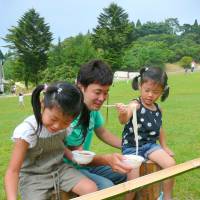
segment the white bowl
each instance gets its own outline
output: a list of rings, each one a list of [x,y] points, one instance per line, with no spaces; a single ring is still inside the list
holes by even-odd
[[[90,163],[93,159],[93,158],[95,155],[95,153],[90,151],[82,150],[74,150],[73,152],[72,150],[73,159],[79,164],[86,164]]]
[[[123,162],[133,167],[133,168],[137,168],[141,166],[141,165],[144,160],[144,158],[140,156],[136,155],[124,155],[124,159]]]

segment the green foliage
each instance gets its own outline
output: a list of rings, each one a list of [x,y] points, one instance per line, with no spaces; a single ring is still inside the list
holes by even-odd
[[[133,24],[129,22],[128,18],[128,14],[120,7],[117,4],[113,3],[107,8],[104,8],[103,11],[98,18],[98,24],[96,28],[92,30],[94,30],[94,34],[92,34],[92,42],[96,49],[102,49],[104,53],[103,57],[111,64],[113,68],[118,68],[122,65],[121,56],[123,55],[123,51],[128,45],[130,41],[131,36],[133,29]]]
[[[158,66],[163,67],[165,62],[166,63],[169,60],[172,55],[173,57],[173,52],[169,50],[168,49],[166,45],[162,42],[142,41],[138,41],[140,42],[133,43],[132,47],[130,47],[126,52],[125,50],[125,54],[123,58],[124,66],[129,69],[133,70],[137,70],[142,67],[147,66]]]
[[[193,36],[192,34],[188,34],[187,36],[184,36],[180,38],[178,42],[174,44],[169,47],[174,53],[175,57],[171,60],[173,61],[177,61],[179,60],[184,56],[188,56],[193,57],[196,61],[200,61],[200,54],[199,56],[200,49],[200,45],[198,45],[193,39],[192,40]]]
[[[137,42],[139,42],[143,43],[144,41],[151,42],[149,41],[158,42],[162,42],[168,47],[169,47],[175,43],[177,43],[179,41],[179,37],[177,35],[167,34],[151,34],[146,36],[145,36],[138,39]]]
[[[4,85],[4,93],[6,94],[10,94],[11,93],[11,89],[14,84],[15,84],[13,80],[9,80],[11,81],[7,81]]]
[[[165,24],[168,26],[168,30],[170,31],[167,31],[171,34],[176,34],[180,32],[181,30],[180,31],[181,28],[179,24],[179,22],[177,18],[169,18],[165,20]]]
[[[166,24],[162,22],[158,23],[152,22],[148,22],[144,24],[138,28],[137,27],[137,31],[140,38],[141,37],[152,34],[167,34],[169,33],[169,29],[167,25],[166,27]]]
[[[44,83],[66,80],[64,81],[72,82],[74,83],[78,69],[77,71],[77,68],[73,68],[69,66],[65,65],[67,64],[63,64],[61,65],[45,69],[42,73],[41,71],[42,78],[41,82]]]
[[[65,56],[65,63],[70,66],[77,67],[78,67],[84,63],[89,61],[90,59],[99,57],[100,56],[97,51],[95,51],[90,39],[90,34],[85,35],[79,34],[79,35],[75,37],[71,37],[67,39],[62,43],[63,47],[63,52]]]
[[[93,58],[99,57],[100,54],[97,52],[95,50],[91,43],[90,36],[89,34],[84,36],[85,35],[80,34],[79,35],[75,37],[71,37],[67,39],[66,39],[62,42],[59,41],[57,45],[53,45],[50,50],[48,54],[48,67],[50,68],[58,66],[63,65],[71,66],[73,68],[77,68],[78,67],[89,60]]]
[[[66,39],[62,42],[59,40],[57,45],[52,45],[49,52],[48,53],[48,68],[41,72],[42,82],[49,82],[60,80],[66,80],[72,82],[75,80],[78,69],[83,63],[87,62],[91,59],[100,57],[100,53],[97,52],[91,44],[90,35],[84,35],[80,34],[77,36]]]
[[[193,58],[189,56],[185,56],[181,58],[180,62],[179,62],[182,67],[185,68],[189,68],[193,59]]]
[[[136,28],[138,28],[142,26],[141,21],[138,19],[136,23]]]
[[[66,57],[65,59],[65,55],[63,49],[62,42],[61,42],[59,37],[58,44],[56,45],[51,45],[50,50],[48,52],[48,59],[47,64],[48,68],[51,67],[49,68],[53,67],[61,65],[61,64],[65,63]]]
[[[10,80],[11,79],[15,81],[19,81],[25,78],[24,75],[25,77],[24,70],[24,63],[20,62],[21,61],[14,57],[11,57],[7,58],[4,64],[4,72],[5,78],[6,80]]]
[[[148,22],[142,25],[139,20],[138,22],[137,20],[136,28],[137,36],[139,37],[143,37],[147,35],[156,34],[170,34],[175,35],[175,34],[180,32],[180,26],[177,18],[169,18],[164,21],[166,22]]]
[[[129,21],[127,12],[115,3],[111,3],[108,7],[103,9],[98,18],[98,24],[93,30],[92,35],[88,32],[86,35],[80,34],[76,36],[67,38],[62,41],[58,38],[58,44],[54,45],[50,44],[52,40],[52,35],[49,30],[49,27],[34,9],[31,9],[23,15],[23,17],[18,21],[18,25],[9,29],[9,34],[7,34],[5,40],[9,43],[8,47],[13,51],[5,56],[5,62],[4,66],[6,79],[11,79],[15,81],[20,81],[24,80],[27,87],[29,82],[37,84],[39,81],[45,82],[62,79],[67,80],[74,79],[78,68],[83,64],[94,58],[98,58],[103,59],[110,64],[113,70],[136,70],[143,66],[147,66],[151,65],[164,67],[164,63],[171,63],[178,62],[183,56],[191,56],[196,62],[200,62],[200,26],[196,19],[192,25],[188,24],[180,26],[177,18],[169,18],[162,22],[147,22],[142,24],[139,18],[135,23]]]
[[[189,35],[192,34],[193,36],[193,41],[197,43],[198,44],[200,44],[200,24],[199,26],[197,21],[196,19],[193,25],[187,24],[183,24],[182,28],[181,26],[182,34],[183,36],[187,36],[189,33]]]
[[[52,34],[49,30],[49,26],[44,22],[44,18],[40,17],[38,13],[34,9],[30,9],[30,10],[26,12],[18,22],[18,25],[9,29],[9,34],[7,34],[5,40],[9,43],[8,47],[9,47],[15,51],[19,61],[22,63],[23,70],[24,76],[21,75],[24,79],[26,85],[28,88],[28,82],[31,81],[37,84],[40,77],[39,75],[39,71],[45,69],[47,60],[47,51],[49,47],[52,40]]]

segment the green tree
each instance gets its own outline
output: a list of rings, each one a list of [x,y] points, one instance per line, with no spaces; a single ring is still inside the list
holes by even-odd
[[[93,58],[99,57],[99,53],[97,52],[93,46],[91,41],[90,34],[84,35],[80,34],[75,37],[71,37],[63,41],[63,51],[65,55],[66,63],[68,66],[77,67]]]
[[[23,74],[20,75],[24,79],[26,87],[28,87],[28,83],[29,81],[33,82],[37,85],[40,78],[40,71],[46,69],[47,57],[47,52],[49,48],[50,44],[52,40],[52,33],[49,31],[50,27],[44,22],[44,18],[40,17],[38,13],[34,9],[30,9],[30,10],[26,12],[18,22],[17,27],[13,26],[9,29],[9,33],[6,35],[5,40],[9,43],[8,47],[16,52],[16,54],[20,63],[23,63],[22,68],[23,66]]]
[[[199,27],[197,19],[196,19],[192,27],[192,32],[199,34],[197,33],[199,33],[200,27]]]
[[[48,60],[47,64],[48,68],[50,67],[54,67],[62,64],[65,63],[65,56],[63,50],[63,46],[61,41],[59,37],[58,40],[58,44],[54,45],[52,44],[48,52]]]
[[[169,18],[165,20],[165,24],[167,25],[169,29],[169,33],[172,34],[176,34],[180,32],[180,27],[179,22],[177,18]]]
[[[13,57],[9,57],[8,60],[7,58],[4,64],[4,71],[5,79],[8,80],[21,81],[21,76],[23,73],[23,63],[19,63],[21,62],[17,59]]]
[[[94,58],[98,58],[100,54],[96,51],[95,50],[91,43],[90,36],[90,34],[84,35],[80,34],[76,36],[68,38],[61,42],[59,38],[59,40],[57,45],[52,45],[48,53],[48,68],[42,72],[42,77],[43,82],[47,82],[55,80],[66,80],[70,81],[75,79],[77,74],[78,68],[82,64],[89,61],[90,59]]]
[[[117,4],[113,3],[107,8],[104,8],[103,11],[98,18],[98,24],[97,26],[94,30],[93,28],[94,34],[92,34],[92,42],[96,49],[102,49],[103,51],[103,57],[111,64],[113,68],[120,68],[122,64],[121,56],[123,55],[123,52],[130,42],[130,38],[132,38],[133,24],[129,22],[128,18],[128,14],[120,7]]]
[[[57,66],[53,68],[54,67],[46,68],[42,73],[42,82],[53,82],[62,80],[62,81],[66,80],[64,81],[74,82],[74,81],[76,77],[77,71],[76,71],[71,67],[66,65],[66,64],[62,64],[58,66]]]
[[[142,25],[137,27],[136,25],[136,27],[137,33],[139,37],[141,37],[152,34],[169,34],[170,32],[169,26],[166,23],[162,22],[157,23],[155,22],[148,22]]]
[[[192,25],[188,24],[183,24],[181,27],[182,35],[184,35],[192,32]]]
[[[188,33],[188,34],[181,36],[178,41],[169,47],[169,49],[173,51],[175,55],[173,61],[177,61],[181,59],[182,57],[187,56],[193,57],[196,61],[199,61],[200,59],[200,54],[199,56],[200,49],[200,45],[195,42],[196,34]]]
[[[183,56],[185,57],[182,57],[180,61],[179,61],[181,66],[184,68],[189,68],[192,61],[193,60],[192,57],[188,56]]]
[[[156,66],[163,67],[165,62],[166,63],[169,60],[172,55],[173,57],[173,52],[169,50],[168,49],[168,48],[164,42],[158,42],[141,40],[134,43],[133,44],[127,51],[126,50],[123,59],[124,65],[124,69],[125,68],[129,70],[137,70],[142,67],[147,66]]]
[[[138,28],[142,26],[141,21],[138,19],[136,23],[136,28]]]

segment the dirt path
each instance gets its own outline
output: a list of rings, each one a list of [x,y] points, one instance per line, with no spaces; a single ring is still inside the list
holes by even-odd
[[[178,64],[167,64],[165,65],[166,69],[166,72],[170,74],[177,73],[185,73],[185,71],[182,67],[177,65]],[[198,63],[194,71],[195,72],[196,71],[200,71],[200,66]],[[189,72],[191,72],[190,68],[188,71]]]

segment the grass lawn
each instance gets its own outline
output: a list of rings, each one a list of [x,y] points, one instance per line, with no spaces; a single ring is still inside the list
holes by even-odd
[[[177,163],[180,163],[199,157],[200,153],[200,122],[199,124],[200,116],[200,73],[183,74],[170,74],[169,76],[170,94],[166,102],[160,103],[163,111],[163,124],[167,137],[167,142],[170,147],[175,153]],[[32,113],[32,109],[30,105],[30,97],[25,95],[25,108],[19,107],[18,104],[18,97],[4,97],[0,98],[0,155],[1,159],[0,164],[0,175],[1,179],[0,184],[0,200],[6,199],[3,188],[3,179],[8,162],[10,158],[10,154],[12,149],[12,142],[10,138],[15,127],[19,123],[27,116]],[[175,199],[184,200],[200,200],[200,189],[199,185],[200,175],[200,170],[196,169],[176,177],[176,184],[174,190]],[[118,102],[128,103],[133,98],[137,97],[138,93],[131,89],[131,82],[117,82],[111,87],[110,92],[109,105]],[[118,122],[116,110],[110,107],[109,109],[106,126],[110,131],[121,137],[122,127]],[[119,152],[119,151],[102,143],[101,141],[94,137],[94,141],[91,149],[97,153],[104,153]],[[106,109],[103,107],[101,110],[106,119]],[[112,199],[121,199],[119,196]]]

